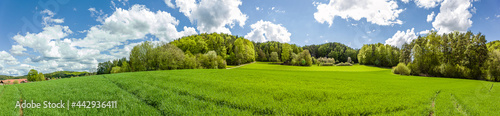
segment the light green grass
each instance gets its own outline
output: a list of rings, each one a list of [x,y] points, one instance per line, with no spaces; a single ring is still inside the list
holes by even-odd
[[[314,66],[308,67],[276,65],[258,62],[229,70],[209,69],[154,71],[123,73],[98,76],[65,79],[16,85],[22,94],[23,99],[48,100],[118,100],[122,106],[116,109],[95,110],[91,109],[53,110],[29,110],[24,113],[28,115],[42,115],[52,113],[56,115],[80,115],[84,113],[99,115],[121,114],[132,115],[136,114],[145,115],[161,115],[157,112],[163,115],[428,115],[432,113],[436,115],[500,115],[500,97],[499,86],[492,82],[473,80],[393,75],[389,69],[359,65],[349,66]],[[495,84],[491,90],[491,84]]]
[[[20,100],[19,91],[17,87],[13,85],[3,85],[5,86],[0,86],[0,115],[4,115],[6,116],[10,115],[12,116],[16,116],[20,115],[19,108],[15,108],[16,102]]]
[[[20,84],[16,85],[19,88],[22,99],[29,101],[33,100],[36,103],[43,103],[44,101],[57,102],[63,100],[66,104],[67,100],[72,101],[116,101],[118,102],[116,110],[108,108],[100,109],[93,108],[89,109],[81,108],[59,109],[46,109],[42,108],[38,109],[23,109],[24,115],[100,115],[118,115],[122,114],[133,115],[160,115],[160,112],[138,99],[133,95],[121,89],[106,79],[101,76],[92,76],[90,77],[85,77],[66,79],[53,80],[49,81]],[[13,100],[9,102],[15,103]],[[9,105],[9,107],[15,107],[10,105]]]

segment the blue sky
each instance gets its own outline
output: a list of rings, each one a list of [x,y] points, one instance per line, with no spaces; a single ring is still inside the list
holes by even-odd
[[[346,0],[179,0],[90,0],[86,1],[68,0],[1,0],[0,5],[0,75],[25,75],[29,69],[36,69],[45,73],[62,70],[79,71],[88,71],[96,67],[97,63],[127,56],[132,47],[143,41],[167,42],[183,36],[201,33],[222,32],[240,36],[255,41],[277,41],[303,45],[319,44],[327,42],[339,42],[355,48],[360,48],[363,44],[374,43],[382,43],[397,46],[414,39],[419,35],[425,35],[430,29],[441,33],[447,33],[453,31],[466,31],[470,30],[475,33],[482,32],[488,41],[500,40],[500,1],[496,0],[360,0],[356,1]]]

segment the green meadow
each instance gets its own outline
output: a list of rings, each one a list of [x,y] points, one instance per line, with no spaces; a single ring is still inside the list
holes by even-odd
[[[243,66],[227,70],[215,69],[200,69],[133,72],[101,75],[10,85],[0,86],[0,114],[15,115],[44,115],[181,115],[500,115],[500,84],[486,81],[432,77],[404,76],[392,74],[390,69],[360,65],[346,66],[312,66],[308,67],[279,65],[261,62],[257,62]],[[77,108],[63,109],[25,109],[13,108],[20,99],[38,102],[66,100],[77,101],[118,101],[118,108],[92,109]]]

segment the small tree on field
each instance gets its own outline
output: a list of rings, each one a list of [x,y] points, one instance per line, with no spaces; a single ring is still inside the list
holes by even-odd
[[[38,71],[33,69],[31,69],[28,74],[27,76],[27,80],[30,81],[37,81],[38,75]]]
[[[45,75],[44,77],[43,73],[40,72],[38,75],[38,79],[37,77],[36,81],[45,81]]]

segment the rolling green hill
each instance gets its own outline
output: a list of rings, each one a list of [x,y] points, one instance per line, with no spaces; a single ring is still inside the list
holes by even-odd
[[[19,115],[20,110],[13,107],[18,99],[32,100],[36,102],[65,100],[78,101],[118,101],[118,108],[94,109],[75,108],[65,109],[22,109],[23,115],[118,115],[122,114],[131,115],[430,115],[500,115],[500,90],[500,85],[496,82],[491,82],[476,80],[393,75],[389,69],[358,65],[349,67],[333,66],[316,66],[306,67],[277,65],[258,62],[233,69],[222,70],[210,69],[175,70],[134,72],[72,78],[4,86],[0,86],[0,112],[13,115]]]

